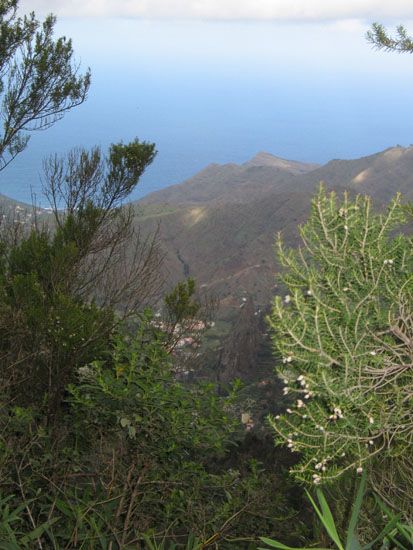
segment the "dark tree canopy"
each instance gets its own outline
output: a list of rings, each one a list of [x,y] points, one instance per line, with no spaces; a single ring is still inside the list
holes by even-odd
[[[17,17],[18,0],[0,0],[0,114],[2,122],[0,130],[0,171],[9,164],[26,146],[32,131],[46,129],[62,118],[67,111],[83,102],[86,98],[90,83],[90,71],[79,75],[79,67],[73,59],[72,42],[64,37],[54,38],[55,17],[51,15],[42,22],[38,21],[33,13],[28,16]]]
[[[378,23],[373,23],[372,28],[367,32],[366,37],[368,41],[377,49],[391,52],[408,53],[413,53],[413,38],[408,35],[404,25],[399,25],[396,30],[396,33],[394,37],[390,36],[384,26]]]

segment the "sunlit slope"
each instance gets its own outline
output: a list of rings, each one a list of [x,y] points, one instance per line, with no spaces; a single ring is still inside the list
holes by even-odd
[[[281,230],[287,243],[295,245],[298,241],[297,225],[306,221],[313,193],[322,180],[327,187],[340,191],[347,189],[372,195],[377,205],[385,204],[398,190],[413,200],[413,148],[396,147],[374,155],[354,160],[334,160],[322,166],[289,161],[261,153],[243,165],[211,165],[188,181],[152,194],[136,204],[142,226],[147,230],[153,229],[160,223],[161,236],[167,255],[167,265],[171,283],[191,274],[198,282],[219,295],[225,306],[239,307],[240,297],[248,293],[258,305],[266,305],[274,292],[274,275],[277,268],[273,247],[276,233]]]

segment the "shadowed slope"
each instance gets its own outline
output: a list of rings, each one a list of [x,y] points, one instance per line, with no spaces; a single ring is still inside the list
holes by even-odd
[[[274,292],[274,275],[277,269],[273,246],[276,233],[281,230],[287,243],[293,245],[298,243],[297,225],[304,223],[309,214],[310,202],[316,188],[322,180],[327,187],[341,192],[345,189],[372,195],[377,205],[385,204],[398,190],[413,200],[413,147],[406,148],[396,147],[374,155],[354,160],[334,160],[322,166],[287,161],[261,152],[246,164],[211,165],[186,182],[152,194],[136,204],[142,225],[149,230],[161,220],[161,235],[167,254],[167,262],[171,283],[179,280],[188,274],[195,277],[200,285],[220,295],[224,308],[238,308],[243,294],[248,293],[257,305],[267,305]]]

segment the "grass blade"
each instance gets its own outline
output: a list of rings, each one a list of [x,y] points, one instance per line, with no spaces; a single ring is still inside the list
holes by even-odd
[[[394,529],[398,522],[400,518],[400,516],[396,516],[392,518],[392,519],[383,529],[377,537],[370,543],[364,546],[363,546],[362,550],[370,550],[368,549],[374,548],[375,544],[384,539],[386,535],[392,531]]]
[[[317,494],[320,505],[322,512],[320,510],[308,491],[306,491],[308,497],[311,503],[319,518],[326,530],[332,540],[340,550],[344,550],[343,546],[338,535],[334,520],[329,507],[325,498],[321,490],[317,490]]]
[[[303,547],[298,548],[292,547],[290,547],[279,542],[268,538],[262,537],[260,537],[260,540],[272,548],[277,548],[281,550],[330,550],[325,548]],[[259,548],[256,550],[268,550],[268,548]]]
[[[355,537],[356,530],[359,518],[362,503],[365,492],[366,482],[367,476],[365,470],[362,475],[355,500],[352,508],[352,512],[348,529],[348,536],[346,544],[346,550],[348,550],[354,546],[354,542],[357,540],[358,547],[360,547],[358,541]]]

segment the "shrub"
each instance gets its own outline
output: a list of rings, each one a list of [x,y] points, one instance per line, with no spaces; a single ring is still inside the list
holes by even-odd
[[[372,462],[373,482],[386,499],[409,514],[413,508],[412,494],[408,488],[413,474],[411,447],[413,432],[412,400],[413,392],[413,278],[412,273],[413,251],[411,237],[396,233],[406,218],[400,196],[396,196],[385,213],[374,213],[370,198],[359,196],[351,201],[346,193],[340,203],[334,193],[327,195],[322,188],[313,201],[310,219],[300,231],[302,244],[297,250],[285,250],[279,237],[278,246],[279,258],[285,270],[281,278],[286,290],[286,297],[276,297],[269,321],[274,333],[274,343],[281,360],[278,371],[285,383],[284,392],[291,397],[291,404],[284,414],[270,419],[278,444],[285,444],[302,458],[292,471],[299,480],[314,484],[332,482],[347,472],[360,474]]]

